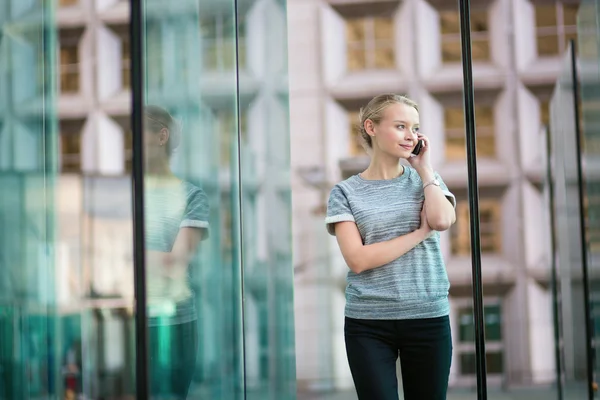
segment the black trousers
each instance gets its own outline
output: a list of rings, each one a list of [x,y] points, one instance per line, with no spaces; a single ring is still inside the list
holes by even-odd
[[[194,374],[198,339],[197,334],[197,321],[187,323],[163,326],[153,326],[149,327],[150,383],[150,388],[152,399],[170,399],[185,400]]]
[[[396,360],[400,357],[404,396],[404,400],[445,400],[447,391],[452,354],[452,343],[449,316],[439,318],[407,320],[368,320],[345,318],[345,337],[347,356],[359,400],[398,400],[398,384],[396,372]]]

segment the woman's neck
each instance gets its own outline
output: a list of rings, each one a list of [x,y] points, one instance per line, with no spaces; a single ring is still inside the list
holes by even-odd
[[[156,159],[154,160],[149,160],[146,164],[144,173],[149,175],[168,176],[173,175],[170,166],[168,159]]]
[[[396,178],[404,173],[404,167],[400,163],[398,158],[392,157],[385,155],[380,155],[374,154],[371,159],[371,162],[369,166],[361,175],[363,178],[371,180],[387,180]]]

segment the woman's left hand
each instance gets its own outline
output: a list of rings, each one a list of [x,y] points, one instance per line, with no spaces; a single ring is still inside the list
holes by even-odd
[[[429,139],[427,136],[419,134],[418,136],[418,140],[423,140],[423,145],[419,154],[420,155],[414,156],[409,158],[408,161],[412,167],[418,171],[431,168],[430,159],[430,144]]]

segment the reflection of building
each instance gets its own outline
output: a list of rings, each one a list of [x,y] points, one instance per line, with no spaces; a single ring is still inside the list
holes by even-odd
[[[290,1],[290,59],[293,145],[300,150],[293,155],[292,169],[325,164],[326,186],[363,169],[369,161],[356,141],[357,110],[372,96],[387,91],[410,94],[420,104],[422,131],[432,139],[435,165],[457,197],[457,223],[443,238],[448,270],[452,284],[451,295],[455,348],[452,376],[452,386],[475,385],[475,371],[471,301],[471,272],[460,52],[459,20],[455,2],[424,0],[386,1],[322,1]],[[575,37],[577,4],[525,0],[472,1],[472,29],[480,198],[481,234],[489,382],[516,386],[547,383],[554,380],[554,365],[548,242],[545,199],[541,188],[544,177],[545,141],[543,126],[548,123],[548,104],[568,40]],[[295,203],[294,230],[304,235],[296,240],[296,265],[312,265],[297,276],[297,327],[310,326],[298,340],[298,384],[348,387],[351,382],[345,359],[342,328],[343,296],[339,287],[346,270],[334,240],[324,244],[322,216],[313,212],[323,204],[327,191],[317,194],[299,182],[294,187]],[[317,293],[329,308],[317,310],[310,295],[302,297],[301,293]],[[323,289],[317,278],[333,275],[333,285]],[[312,358],[300,354],[323,354],[318,361],[327,368],[316,369]],[[317,329],[317,321],[329,320],[329,327]]]
[[[289,398],[295,392],[291,274],[288,111],[285,9],[279,0],[206,1],[144,1],[146,94],[148,101],[163,106],[184,123],[184,137],[173,161],[175,172],[201,186],[211,200],[210,235],[194,261],[191,274],[198,301],[200,345],[193,391],[202,397],[232,398],[245,391],[260,398]],[[20,185],[37,187],[39,191],[13,191],[14,203],[0,199],[0,221],[10,215],[29,215],[40,209],[37,219],[52,226],[23,225],[23,232],[0,236],[1,288],[12,271],[23,271],[23,281],[33,287],[23,291],[27,301],[56,301],[61,327],[47,334],[56,338],[58,347],[40,350],[36,360],[53,357],[55,364],[45,377],[38,373],[44,366],[28,373],[43,381],[60,367],[69,373],[69,386],[77,368],[80,390],[92,398],[132,393],[135,336],[132,323],[133,285],[133,250],[131,200],[132,138],[130,122],[129,0],[60,0],[54,3],[3,2],[1,14],[32,23],[28,18],[56,17],[58,45],[55,66],[40,57],[54,52],[20,46],[22,29],[14,29],[0,17],[0,44],[10,57],[0,59],[1,80],[14,77],[15,91],[3,91],[0,100],[0,169]],[[23,100],[37,69],[57,72],[58,104],[48,95],[47,121],[56,121],[59,132],[56,149],[39,138],[52,139],[53,131],[28,122],[32,132],[4,135],[20,110],[6,110],[5,105]],[[5,374],[14,373],[14,383],[25,388],[26,376],[9,365],[0,364],[0,398],[4,393]],[[5,297],[0,297],[0,331],[13,327],[17,307],[5,309]],[[57,227],[56,247],[30,239],[36,229],[51,232]],[[34,343],[46,340],[37,330],[19,332],[16,327],[9,337]],[[54,181],[53,170],[33,180],[31,171],[57,160],[59,174]],[[0,333],[0,363],[12,358],[8,336]],[[25,273],[19,262],[4,262],[12,246],[32,268]],[[49,275],[55,272],[56,288],[51,288],[52,276],[46,282],[41,271],[44,261]],[[43,30],[53,34],[54,21],[36,21]],[[24,345],[24,355],[23,371],[35,352]],[[56,205],[46,203],[46,190],[56,194]],[[37,32],[31,36],[45,46],[45,38]],[[18,156],[6,156],[7,141]],[[56,316],[42,308],[40,319]],[[37,200],[35,207],[24,202],[30,198]],[[28,393],[41,396],[46,388]],[[58,392],[65,388],[52,384]],[[57,218],[44,218],[44,212]]]

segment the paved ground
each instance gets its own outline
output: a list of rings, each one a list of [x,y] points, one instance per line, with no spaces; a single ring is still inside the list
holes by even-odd
[[[492,391],[488,393],[488,400],[551,400],[558,399],[556,391],[550,390],[527,389],[521,390],[512,390],[507,392],[499,391]],[[355,392],[336,392],[338,393],[302,394],[298,395],[297,400],[357,400]],[[476,400],[477,396],[476,392],[468,391],[461,391],[455,390],[448,393],[447,400]],[[577,391],[571,391],[565,395],[564,400],[583,400],[587,398],[584,393]]]

